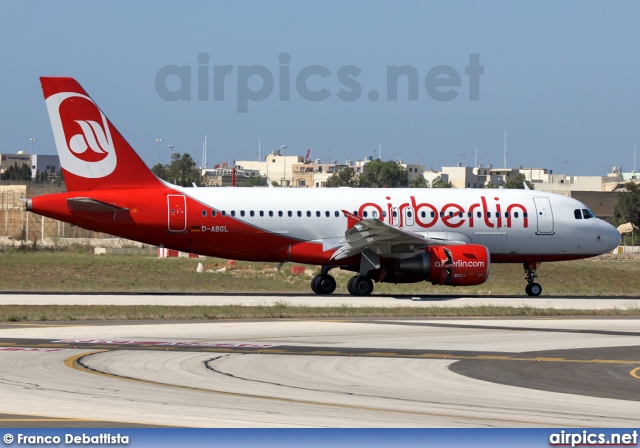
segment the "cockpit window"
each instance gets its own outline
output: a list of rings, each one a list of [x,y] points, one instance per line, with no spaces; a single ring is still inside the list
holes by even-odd
[[[574,211],[574,215],[575,219],[582,219],[581,209],[575,209]]]
[[[584,218],[585,219],[589,219],[594,217],[592,213],[588,210],[586,209],[582,209],[583,214]]]

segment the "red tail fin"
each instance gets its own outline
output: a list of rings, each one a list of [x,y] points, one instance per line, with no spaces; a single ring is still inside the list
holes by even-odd
[[[100,189],[145,188],[161,186],[160,182],[77,82],[73,78],[41,77],[41,82],[58,153],[68,191]]]

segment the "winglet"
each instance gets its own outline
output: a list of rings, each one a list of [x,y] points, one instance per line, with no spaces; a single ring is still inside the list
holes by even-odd
[[[343,214],[348,218],[348,229],[350,229],[357,223],[361,221],[363,219],[354,214],[345,210],[342,210]]]

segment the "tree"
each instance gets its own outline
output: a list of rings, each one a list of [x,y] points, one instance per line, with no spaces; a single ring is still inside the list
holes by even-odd
[[[249,187],[262,187],[267,186],[267,179],[266,177],[258,176],[255,176],[247,178],[246,186]]]
[[[9,166],[5,171],[0,178],[3,180],[31,180],[31,170],[28,164],[23,164],[19,168],[16,161],[13,166]]]
[[[444,182],[441,177],[442,176],[438,176],[433,179],[433,180],[431,184],[431,188],[452,188],[452,186],[451,182]]]
[[[412,188],[430,188],[429,184],[424,177],[421,176],[409,181],[409,187]]]
[[[614,208],[614,218],[617,224],[621,224],[629,222],[640,228],[640,185],[633,182],[629,182],[625,184],[626,192],[622,192],[618,194]]]
[[[203,185],[202,177],[200,171],[196,168],[196,164],[189,153],[180,154],[176,152],[171,155],[171,163],[167,165],[158,164],[152,167],[151,171],[160,178],[168,182],[185,187],[195,184],[199,186]]]
[[[382,162],[379,158],[366,164],[364,174],[360,175],[359,186],[369,188],[399,188],[408,186],[408,174],[406,169],[394,161]]]
[[[348,167],[344,167],[335,173],[327,179],[326,183],[326,187],[355,187],[359,186],[359,180],[354,170],[353,170]]]
[[[507,180],[505,184],[505,188],[510,189],[525,189],[524,184],[525,182],[531,191],[535,188],[532,183],[526,179],[525,174],[519,173],[514,176],[508,180]]]

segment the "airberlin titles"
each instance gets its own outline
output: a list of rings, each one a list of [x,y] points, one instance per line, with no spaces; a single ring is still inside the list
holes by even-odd
[[[434,205],[427,202],[417,203],[415,196],[410,196],[409,201],[395,206],[391,201],[391,196],[386,196],[387,203],[383,206],[372,202],[368,202],[361,205],[358,211],[358,217],[367,218],[370,212],[372,217],[381,219],[391,225],[402,227],[413,223],[424,228],[431,228],[440,221],[448,228],[459,228],[468,221],[468,227],[473,229],[477,224],[477,220],[482,219],[485,225],[490,228],[512,227],[513,219],[519,219],[522,213],[523,228],[528,228],[528,211],[524,205],[517,203],[510,204],[505,207],[500,204],[498,196],[489,201],[489,205],[486,196],[480,196],[480,201],[472,204],[466,208],[459,204],[452,202],[446,204],[439,209]]]

